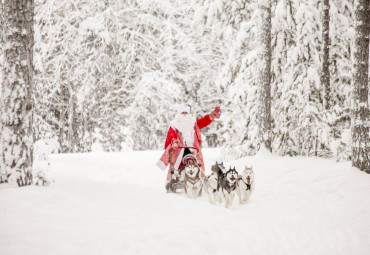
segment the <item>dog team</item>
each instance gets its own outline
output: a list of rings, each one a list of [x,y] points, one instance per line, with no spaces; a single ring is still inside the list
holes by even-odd
[[[255,187],[253,168],[245,166],[244,171],[239,175],[235,168],[236,167],[226,170],[223,163],[217,163],[211,167],[212,173],[208,176],[206,176],[199,166],[195,157],[191,153],[183,158],[184,169],[172,175],[176,176],[180,175],[184,181],[184,193],[190,198],[195,199],[202,194],[202,189],[208,196],[209,202],[213,204],[224,202],[225,207],[229,208],[232,204],[236,193],[239,198],[239,202],[244,203],[248,201]]]

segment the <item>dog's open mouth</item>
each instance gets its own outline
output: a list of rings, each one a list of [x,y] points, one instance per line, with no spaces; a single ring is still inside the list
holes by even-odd
[[[250,179],[251,179],[248,175],[247,180],[247,184],[250,184]]]

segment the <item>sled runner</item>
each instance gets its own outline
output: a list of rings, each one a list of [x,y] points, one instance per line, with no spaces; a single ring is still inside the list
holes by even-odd
[[[189,150],[189,153],[184,155],[182,161],[184,166],[180,169],[171,169],[171,173],[170,171],[171,176],[170,181],[167,183],[166,188],[167,192],[179,193],[184,191],[184,181],[182,173],[188,162],[193,161],[198,165],[198,160],[195,155],[193,155]],[[179,148],[190,149],[194,149],[198,151],[198,149],[194,147],[181,147]]]

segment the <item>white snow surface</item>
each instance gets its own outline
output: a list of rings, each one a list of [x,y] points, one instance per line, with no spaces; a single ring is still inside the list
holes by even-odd
[[[164,187],[165,173],[156,168],[155,164],[162,152],[158,151],[132,152],[120,153],[59,154],[50,156],[55,182],[47,187],[32,186],[20,188],[4,184],[0,185],[0,255],[34,254],[216,254],[367,254],[370,250],[370,176],[351,167],[349,162],[338,163],[327,159],[295,157],[294,158],[274,156],[265,151],[254,156],[226,162],[226,166],[235,166],[240,171],[247,165],[253,165],[256,178],[256,189],[249,202],[241,206],[236,198],[232,207],[226,210],[222,205],[210,205],[205,197],[192,201],[181,194],[167,194]],[[204,156],[208,174],[212,163],[220,159],[220,149],[204,149]]]

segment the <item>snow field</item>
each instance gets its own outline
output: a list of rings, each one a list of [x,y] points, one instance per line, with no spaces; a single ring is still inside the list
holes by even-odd
[[[226,166],[235,166],[240,172],[246,165],[254,165],[256,188],[249,202],[240,206],[236,196],[232,208],[226,209],[221,205],[214,206],[208,203],[205,196],[197,200],[188,199],[183,195],[167,194],[164,187],[165,173],[154,167],[161,151],[145,151],[141,152],[111,153],[63,154],[51,156],[52,173],[56,182],[47,187],[30,187],[18,188],[7,185],[0,185],[0,255],[33,254],[222,254],[240,253],[265,254],[367,254],[370,249],[370,220],[368,216],[370,211],[370,202],[367,195],[370,191],[370,176],[351,167],[349,162],[337,163],[332,160],[300,157],[292,158],[275,156],[262,152],[256,156],[225,162]],[[215,161],[220,159],[219,149],[204,149],[204,155],[207,172]]]

